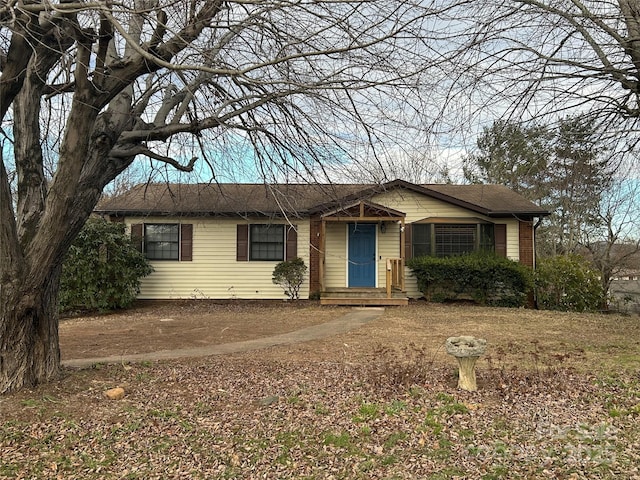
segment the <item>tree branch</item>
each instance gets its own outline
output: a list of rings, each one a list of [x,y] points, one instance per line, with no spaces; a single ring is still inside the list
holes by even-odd
[[[148,157],[168,164],[180,171],[185,172],[191,172],[197,160],[197,157],[192,157],[188,164],[184,165],[172,158],[158,154],[149,150],[146,146],[140,145],[136,145],[129,148],[125,147],[115,148],[111,150],[110,157],[119,158],[126,158],[139,155],[144,155]]]

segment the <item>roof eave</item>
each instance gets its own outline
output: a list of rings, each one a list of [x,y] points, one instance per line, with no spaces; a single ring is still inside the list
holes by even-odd
[[[287,217],[304,218],[308,216],[307,212],[285,212],[281,211],[273,212],[223,212],[201,211],[180,211],[176,210],[172,211],[160,210],[108,210],[94,210],[94,213],[100,215],[106,215],[118,217],[150,217],[154,216],[159,217],[243,217],[261,217],[265,218],[280,217]]]
[[[545,217],[550,215],[550,212],[546,211],[491,211],[485,214],[485,215],[492,218],[496,218],[517,217]]]

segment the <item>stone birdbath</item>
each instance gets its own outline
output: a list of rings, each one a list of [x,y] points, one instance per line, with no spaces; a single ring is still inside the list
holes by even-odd
[[[458,360],[459,368],[459,373],[458,388],[469,391],[477,391],[476,377],[475,372],[475,364],[477,360],[486,350],[486,340],[477,338],[470,336],[460,336],[456,337],[450,337],[446,340],[445,345],[447,353],[453,356]]]

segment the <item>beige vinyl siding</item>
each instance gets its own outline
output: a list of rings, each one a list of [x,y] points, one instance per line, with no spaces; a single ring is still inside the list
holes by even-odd
[[[272,283],[272,273],[277,261],[236,261],[236,232],[238,223],[266,223],[265,220],[246,221],[238,219],[220,219],[182,218],[178,221],[165,218],[146,218],[142,219],[130,218],[125,222],[129,225],[136,223],[189,223],[193,225],[193,261],[150,261],[156,272],[143,279],[139,298],[144,299],[286,299],[286,295],[280,287]],[[305,220],[293,222],[298,228],[298,240],[297,253],[309,266],[309,222]],[[308,297],[308,273],[300,292],[301,299]]]
[[[378,287],[386,287],[386,260],[389,258],[400,258],[400,223],[386,223],[386,230],[383,234],[378,227]]]
[[[347,225],[343,223],[333,223],[329,222],[326,226],[325,261],[325,287],[330,288],[341,288],[347,286]]]
[[[515,219],[511,220],[507,220],[495,223],[505,223],[507,231],[507,257],[515,261],[519,261],[519,224],[518,220]]]
[[[519,260],[519,224],[517,219],[501,219],[497,221],[457,206],[429,197],[402,189],[398,189],[373,196],[372,201],[402,212],[406,214],[405,223],[411,223],[431,217],[446,218],[478,218],[496,223],[503,223],[507,225],[507,257],[513,260]],[[422,296],[417,286],[417,282],[408,267],[405,271],[405,283],[408,296],[414,298]]]

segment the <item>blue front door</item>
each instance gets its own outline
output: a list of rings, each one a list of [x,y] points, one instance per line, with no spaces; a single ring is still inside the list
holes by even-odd
[[[349,224],[348,247],[348,273],[349,287],[375,287],[376,261],[376,224]]]

